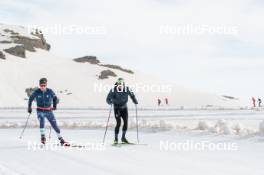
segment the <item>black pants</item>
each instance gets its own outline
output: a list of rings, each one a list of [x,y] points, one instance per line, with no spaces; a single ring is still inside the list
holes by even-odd
[[[117,136],[118,135],[121,124],[121,117],[122,119],[124,124],[123,125],[123,130],[122,128],[123,134],[122,138],[123,136],[124,138],[128,127],[128,109],[126,108],[115,108],[114,110],[116,122],[115,133],[116,138]]]

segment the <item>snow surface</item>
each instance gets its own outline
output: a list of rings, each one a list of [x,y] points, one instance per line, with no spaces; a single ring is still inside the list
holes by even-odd
[[[61,174],[68,175],[73,174],[120,175],[162,174],[199,175],[224,175],[228,174],[237,175],[262,175],[264,172],[263,164],[264,158],[264,152],[263,145],[264,139],[258,136],[244,138],[240,138],[228,136],[219,136],[202,132],[194,132],[189,133],[169,131],[154,133],[156,132],[140,132],[140,138],[142,143],[146,143],[149,145],[143,145],[116,147],[109,146],[112,140],[112,130],[110,130],[105,147],[91,149],[91,146],[87,149],[77,149],[79,148],[65,149],[60,148],[55,149],[38,147],[34,150],[27,144],[35,141],[39,141],[38,129],[28,129],[23,139],[19,141],[18,136],[21,130],[15,129],[0,129],[0,174],[3,175],[54,175]],[[96,144],[100,143],[103,136],[104,130],[93,130],[63,129],[63,135],[69,140],[79,143],[92,143]],[[236,145],[235,150],[222,151],[206,149],[202,150],[179,150],[172,146],[169,150],[161,144],[166,143],[184,143],[188,141],[194,143],[209,142],[212,144],[223,143]],[[136,132],[128,132],[128,138],[134,142],[136,139]],[[54,136],[48,141],[53,143],[56,139]]]

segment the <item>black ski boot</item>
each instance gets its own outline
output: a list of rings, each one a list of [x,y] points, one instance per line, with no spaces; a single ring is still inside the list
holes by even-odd
[[[118,134],[115,134],[115,135],[114,143],[112,144],[117,145],[118,143]]]
[[[41,142],[44,146],[46,143],[46,139],[45,135],[41,135]]]
[[[122,144],[130,144],[130,143],[126,138],[122,138],[122,140],[121,138]]]
[[[57,138],[59,139],[61,145],[64,146],[69,146],[71,145],[67,142],[61,137]]]
[[[122,140],[121,138],[122,144],[130,144],[130,143],[126,138],[125,136],[126,134],[125,130],[122,135]]]

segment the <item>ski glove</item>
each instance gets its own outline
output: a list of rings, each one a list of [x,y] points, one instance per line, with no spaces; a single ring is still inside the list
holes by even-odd
[[[55,104],[53,107],[53,110],[57,110],[57,106]]]
[[[113,104],[113,100],[112,99],[106,102],[109,103],[107,104],[112,105]]]
[[[136,98],[132,98],[134,99],[132,100],[135,105],[139,104],[138,103],[137,99]]]
[[[32,112],[32,108],[30,106],[28,109],[28,113],[31,114]]]

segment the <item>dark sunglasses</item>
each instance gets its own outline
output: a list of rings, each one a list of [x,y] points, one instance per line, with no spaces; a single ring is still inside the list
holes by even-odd
[[[46,87],[48,85],[44,84],[41,84],[40,87]]]

